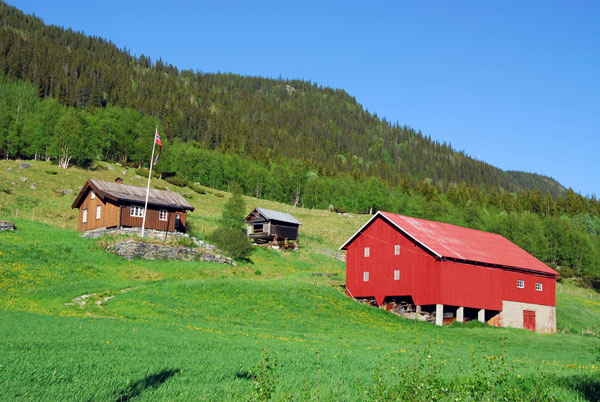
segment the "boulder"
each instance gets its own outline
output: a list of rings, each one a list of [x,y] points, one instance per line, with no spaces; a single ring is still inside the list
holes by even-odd
[[[0,220],[0,232],[3,231],[12,230],[16,230],[16,228],[13,222],[8,221],[4,221]]]
[[[18,167],[20,169],[26,169],[31,167],[31,165],[29,163],[25,162],[21,162]]]
[[[28,178],[26,177],[21,177],[18,179],[22,182],[27,182]]]

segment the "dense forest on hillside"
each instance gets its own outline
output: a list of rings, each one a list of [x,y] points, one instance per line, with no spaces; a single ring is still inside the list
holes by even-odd
[[[182,71],[158,61],[153,63],[144,56],[134,57],[105,40],[46,25],[40,21],[0,2],[0,156],[6,158],[53,159],[66,168],[71,163],[89,167],[97,160],[116,161],[138,167],[148,163],[155,126],[159,126],[163,140],[163,152],[156,171],[182,186],[197,183],[219,189],[231,189],[232,183],[238,183],[246,194],[309,208],[329,208],[341,212],[371,213],[379,209],[429,219],[438,220],[501,234],[552,266],[561,268],[562,276],[576,275],[600,288],[600,204],[595,197],[582,197],[547,177],[521,172],[505,172],[453,150],[449,145],[436,143],[407,127],[389,123],[368,112],[344,91],[322,88],[313,83]]]
[[[143,55],[136,57],[105,40],[53,26],[47,26],[39,19],[0,2],[0,70],[4,76],[25,80],[34,84],[41,98],[55,98],[59,104],[89,110],[113,106],[132,109],[159,120],[168,136],[186,141],[195,140],[205,148],[230,153],[239,153],[264,164],[286,157],[333,175],[337,172],[378,177],[388,184],[394,184],[407,177],[423,180],[427,179],[444,189],[462,181],[471,185],[515,191],[538,189],[544,193],[549,190],[554,197],[564,192],[563,188],[551,178],[523,174],[518,177],[455,151],[449,144],[436,142],[408,127],[386,121],[367,111],[351,96],[344,91],[321,87],[314,83],[298,80],[280,80],[225,74],[211,74],[178,69],[160,60],[154,62]],[[0,155],[14,157],[22,151],[0,144]],[[118,148],[106,157],[128,158],[127,150]]]

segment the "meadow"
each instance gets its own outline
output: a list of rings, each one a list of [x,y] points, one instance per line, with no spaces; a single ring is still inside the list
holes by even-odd
[[[101,240],[81,238],[75,230],[75,212],[69,207],[87,176],[110,180],[124,171],[127,183],[144,185],[131,168],[63,171],[45,162],[34,162],[29,169],[19,170],[15,161],[0,161],[0,218],[15,221],[17,232],[0,232],[0,400],[349,400],[553,400],[595,401],[600,394],[597,329],[600,322],[600,302],[597,293],[564,282],[557,294],[558,334],[542,335],[523,330],[494,328],[478,323],[440,327],[400,318],[387,312],[355,302],[343,294],[344,264],[318,253],[319,248],[335,249],[368,218],[301,209],[247,197],[248,209],[258,205],[290,212],[302,221],[300,253],[258,249],[248,262],[232,266],[201,262],[126,260],[104,251]],[[212,229],[228,194],[208,189],[205,195],[180,187],[197,211],[190,215],[195,233],[201,237]],[[155,185],[174,187],[157,179]],[[65,188],[74,192],[63,196]]]

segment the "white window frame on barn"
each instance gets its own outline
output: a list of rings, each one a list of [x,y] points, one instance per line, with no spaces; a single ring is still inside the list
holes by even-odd
[[[167,210],[161,210],[163,209],[159,210],[159,220],[162,221],[167,221],[168,214]]]
[[[396,281],[400,279],[400,270],[394,270],[394,280],[396,280]]]
[[[96,197],[95,191],[93,190],[91,190],[91,197],[89,198],[93,199],[97,198]]]
[[[395,255],[400,255],[400,245],[395,245],[394,252]]]
[[[369,280],[369,273],[370,272],[367,271],[363,272],[363,280],[364,282],[368,282]]]
[[[542,283],[538,282],[536,282],[536,291],[542,291],[543,289]]]
[[[101,219],[101,213],[102,207],[101,205],[97,205],[96,210],[96,220]]]
[[[135,217],[143,217],[144,208],[139,206],[133,205],[130,208],[130,216]]]
[[[87,216],[88,212],[87,208],[85,209],[83,209],[82,214],[82,223],[87,223]]]
[[[517,288],[522,289],[524,289],[525,285],[524,287],[524,280],[518,279],[517,282]]]
[[[370,247],[365,247],[364,250],[364,257],[369,257],[370,255]]]

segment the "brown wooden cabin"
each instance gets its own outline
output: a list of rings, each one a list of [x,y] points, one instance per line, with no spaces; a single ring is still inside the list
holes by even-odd
[[[126,227],[141,227],[143,220],[143,212],[146,194],[146,188],[123,184],[119,177],[115,182],[109,182],[92,179],[88,180],[73,203],[72,208],[79,208],[78,231],[86,231],[99,228]],[[169,232],[186,232],[186,212],[195,210],[181,195],[170,191],[150,189],[148,197],[148,210],[146,215],[145,228]]]
[[[296,218],[289,214],[277,211],[256,207],[245,219],[247,226],[247,234],[255,243],[260,243],[284,241],[287,245],[288,241],[294,242],[297,247],[298,233],[300,223]]]

